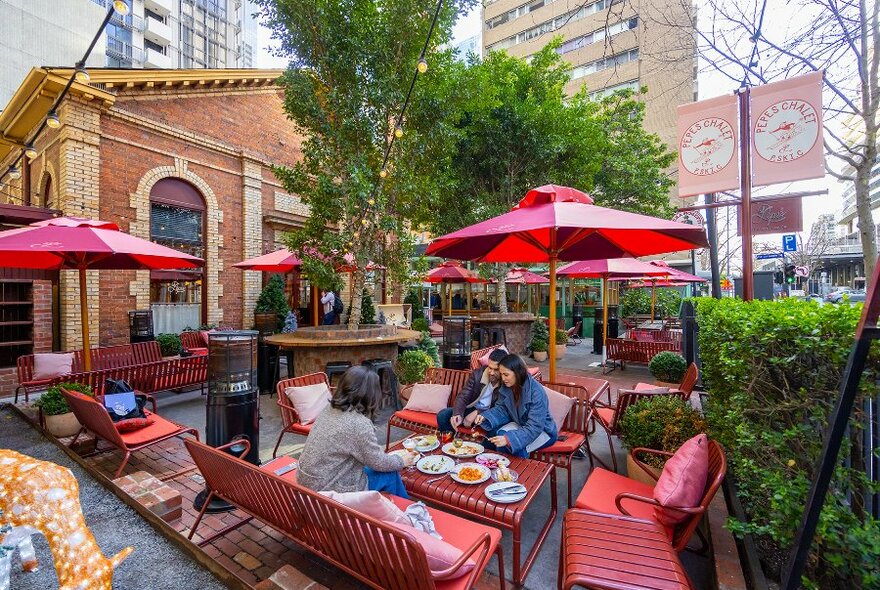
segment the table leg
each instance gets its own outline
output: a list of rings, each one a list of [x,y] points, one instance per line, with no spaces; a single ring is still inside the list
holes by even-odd
[[[513,578],[515,583],[522,584],[526,578],[554,522],[558,509],[557,486],[556,467],[552,465],[552,470],[550,475],[551,509],[550,513],[531,550],[527,556],[521,571],[520,562],[521,536],[521,525],[520,521],[515,522],[513,529]]]

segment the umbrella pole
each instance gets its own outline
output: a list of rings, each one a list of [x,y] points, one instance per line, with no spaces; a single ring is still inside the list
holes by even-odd
[[[313,282],[312,286],[313,318],[313,325],[316,327],[320,325],[319,314],[320,298],[319,300],[317,287]]]
[[[517,283],[516,307],[516,311],[519,312],[521,311],[520,292],[520,285],[521,284]]]
[[[603,278],[603,291],[602,295],[603,305],[603,329],[602,352],[602,364],[604,368],[607,359],[606,352],[606,348],[608,325],[608,279],[607,276]]]
[[[91,371],[90,335],[89,332],[89,319],[87,303],[86,271],[84,267],[79,267],[79,274],[80,301],[81,309],[81,326],[83,342],[83,350],[84,370],[87,372]]]
[[[557,259],[556,255],[551,255],[549,263],[550,286],[549,309],[550,333],[550,344],[548,345],[549,369],[549,382],[556,382],[556,300],[555,294],[556,288],[556,271]]]
[[[471,304],[472,292],[470,283],[466,283],[465,288],[465,295],[467,300],[466,303],[466,307],[467,315],[470,316],[471,314]]]
[[[651,294],[652,292],[651,309],[651,321],[653,322],[655,318],[656,293],[655,290],[655,283],[652,279],[652,287]]]

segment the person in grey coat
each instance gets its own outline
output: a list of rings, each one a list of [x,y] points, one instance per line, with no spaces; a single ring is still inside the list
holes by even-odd
[[[493,446],[499,451],[521,457],[527,457],[529,453],[551,445],[556,442],[558,434],[555,423],[549,412],[547,395],[542,385],[528,373],[526,364],[518,355],[510,354],[499,362],[499,368],[502,384],[500,397],[495,406],[476,417],[474,423],[487,431],[488,446]]]
[[[407,498],[399,473],[400,470],[413,464],[417,454],[387,454],[379,444],[372,420],[382,394],[378,375],[367,367],[355,366],[346,371],[336,388],[328,407],[321,412],[314,422],[299,461],[298,484],[316,491],[348,492],[370,490],[385,491]]]

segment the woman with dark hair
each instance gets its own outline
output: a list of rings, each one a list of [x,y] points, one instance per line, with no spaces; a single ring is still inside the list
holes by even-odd
[[[413,464],[416,455],[407,453],[393,454],[384,452],[379,444],[372,419],[381,399],[382,393],[378,375],[367,367],[355,366],[346,371],[338,384],[328,407],[323,410],[313,424],[299,462],[298,483],[312,490],[344,492],[371,490],[385,491],[407,498],[399,473],[400,470]]]
[[[519,457],[527,457],[529,453],[551,445],[556,442],[558,434],[555,423],[549,412],[547,395],[542,385],[529,374],[525,363],[518,355],[509,354],[499,362],[499,370],[502,384],[500,397],[495,406],[476,417],[474,424],[482,426],[487,432],[488,446]]]

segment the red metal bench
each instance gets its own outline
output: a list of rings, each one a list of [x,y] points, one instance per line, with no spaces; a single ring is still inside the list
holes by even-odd
[[[107,379],[124,380],[135,390],[144,393],[150,393],[198,385],[203,389],[207,380],[207,355],[182,358],[171,358],[135,365],[96,370],[68,375],[53,379],[50,384],[68,382],[88,385],[98,397],[103,394]]]
[[[432,577],[424,550],[411,534],[349,508],[328,498],[219,450],[188,439],[185,444],[204,478],[209,494],[188,536],[193,537],[212,498],[218,496],[254,518],[266,523],[297,544],[324,559],[373,588],[393,590],[427,589],[464,590],[474,586],[493,553],[497,555],[499,571],[504,572],[500,530],[429,508],[437,530],[447,542],[462,550],[462,556],[445,571],[452,573],[470,558],[477,564],[470,573],[450,580],[436,581]],[[392,496],[391,500],[403,509],[412,502]],[[499,578],[499,587],[504,588],[503,573]]]
[[[435,413],[408,410],[404,409],[394,413],[389,420],[386,433],[386,451],[391,445],[390,431],[393,426],[402,429],[425,434],[436,431],[438,427]],[[464,386],[471,375],[471,371],[436,368],[429,368],[426,372],[423,383],[452,385],[450,395],[447,401],[447,407],[451,406],[455,398]],[[401,389],[401,397],[405,396],[412,390],[413,384]]]
[[[287,433],[293,433],[308,436],[311,429],[311,424],[303,425],[298,414],[285,393],[285,389],[289,387],[299,387],[323,383],[327,385],[328,389],[333,390],[325,373],[320,372],[287,379],[279,381],[276,386],[276,400],[282,420],[282,428],[273,451],[273,458],[276,457],[283,436]]]
[[[156,341],[147,342],[91,349],[92,370],[110,369],[120,367],[139,365],[162,360],[161,349]],[[20,356],[17,360],[17,373],[19,384],[15,392],[15,403],[17,403],[20,390],[24,392],[25,402],[28,402],[30,393],[42,390],[51,385],[64,381],[67,377],[35,380],[33,376],[34,366],[34,354]],[[82,373],[83,369],[83,350],[75,350],[70,374]]]
[[[82,428],[71,443],[71,447],[86,429],[109,443],[124,453],[123,460],[112,479],[119,477],[134,451],[142,449],[167,439],[184,434],[191,434],[198,440],[198,429],[183,426],[151,412],[144,412],[154,419],[153,424],[131,432],[121,433],[117,430],[106,409],[101,403],[92,398],[76,392],[68,391],[62,388],[61,392],[78,421],[82,424]]]
[[[608,361],[610,361],[612,369],[617,362],[623,370],[627,362],[648,364],[655,355],[664,351],[681,352],[681,343],[673,341],[648,341],[612,338],[607,338],[606,343],[606,365],[604,369],[608,369]]]

